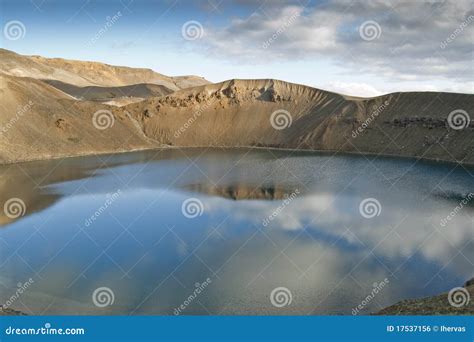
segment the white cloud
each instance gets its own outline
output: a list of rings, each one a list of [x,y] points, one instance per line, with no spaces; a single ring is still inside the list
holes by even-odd
[[[383,220],[374,219],[370,221],[360,216],[358,212],[351,212],[349,208],[356,208],[353,202],[360,203],[355,198],[336,196],[329,193],[321,193],[298,197],[292,201],[277,214],[273,215],[280,203],[268,201],[257,201],[241,202],[237,208],[235,202],[212,198],[206,200],[206,211],[222,213],[232,212],[233,219],[253,222],[262,229],[288,231],[297,231],[304,229],[341,238],[356,247],[362,241],[365,248],[372,250],[377,249],[378,254],[388,258],[409,257],[416,252],[433,262],[442,262],[449,259],[453,246],[459,250],[474,237],[471,220],[467,212],[459,214],[449,223],[457,229],[443,229],[439,224],[451,207],[447,206],[443,210],[433,213],[431,207],[419,208],[417,214],[408,216],[398,205],[392,205],[386,201],[383,207]],[[393,222],[404,222],[396,227],[397,235],[403,238],[387,238],[394,229]],[[262,224],[262,220],[272,215],[274,218],[266,228]],[[354,240],[349,239],[354,235],[347,235],[347,226],[358,239]],[[423,244],[435,229],[436,234],[432,236],[429,244]]]
[[[317,60],[322,58],[331,60],[334,64],[353,74],[374,75],[391,83],[407,81],[436,85],[436,90],[442,90],[447,87],[438,85],[448,81],[450,88],[472,92],[472,87],[459,85],[471,81],[474,76],[473,51],[474,29],[474,4],[471,0],[449,1],[426,1],[406,2],[386,1],[335,1],[306,7],[297,4],[285,5],[268,3],[246,18],[234,18],[226,27],[208,28],[205,42],[211,55],[229,57],[244,64],[264,64],[274,61]],[[366,21],[374,21],[380,26],[379,37],[372,40],[363,40],[358,29]],[[361,86],[368,92],[357,92],[358,95],[370,96],[379,93],[374,87],[366,84]],[[336,82],[337,87],[346,88],[354,94],[357,89],[356,84]]]
[[[373,97],[378,96],[384,94],[378,90],[374,87],[370,85],[365,83],[349,82],[333,81],[324,86],[325,89],[331,91],[346,95],[366,97]]]

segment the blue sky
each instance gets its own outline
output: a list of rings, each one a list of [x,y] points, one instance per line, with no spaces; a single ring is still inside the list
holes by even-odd
[[[208,0],[165,0],[161,1],[141,0],[94,1],[82,0],[61,1],[55,0],[1,0],[0,21],[3,31],[1,47],[23,54],[105,62],[110,64],[152,68],[158,72],[169,75],[195,74],[214,82],[235,78],[275,78],[354,95],[370,96],[395,91],[424,90],[449,91],[474,93],[473,75],[474,10],[472,1],[402,2],[380,0],[369,2],[350,1]],[[18,21],[25,27],[20,39],[11,39],[6,29],[11,21]],[[193,24],[198,31],[197,39],[183,36],[183,28]]]

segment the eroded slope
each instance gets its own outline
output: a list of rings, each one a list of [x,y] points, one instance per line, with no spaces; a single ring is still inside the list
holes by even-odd
[[[275,80],[234,80],[225,82],[182,90],[166,96],[152,99],[127,106],[123,109],[133,114],[147,136],[165,145],[178,146],[253,146],[307,149],[409,156],[474,163],[473,146],[473,122],[468,123],[464,129],[456,130],[449,126],[448,117],[451,112],[459,110],[474,114],[474,95],[463,94],[426,92],[396,93],[368,99],[355,99],[309,87]]]

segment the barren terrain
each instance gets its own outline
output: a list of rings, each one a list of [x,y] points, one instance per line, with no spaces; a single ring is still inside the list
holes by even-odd
[[[217,146],[228,147],[267,147],[415,157],[470,164],[474,164],[473,133],[474,125],[471,120],[463,129],[452,129],[447,121],[450,112],[462,110],[466,113],[474,113],[474,96],[469,94],[426,92],[393,93],[373,98],[355,98],[310,87],[277,80],[233,80],[212,84],[197,76],[167,77],[151,70],[112,66],[95,62],[84,62],[24,56],[5,50],[0,50],[0,163],[4,163],[90,154],[118,152],[161,147]]]

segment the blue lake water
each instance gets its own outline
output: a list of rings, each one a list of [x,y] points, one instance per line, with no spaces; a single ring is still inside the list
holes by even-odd
[[[403,299],[429,296],[447,291],[474,276],[474,209],[469,194],[474,192],[474,169],[458,165],[369,156],[334,155],[258,149],[171,149],[7,165],[0,168],[1,203],[3,210],[0,215],[0,303],[28,314],[161,314],[225,314],[368,314]],[[20,204],[20,212],[6,206],[12,198]]]

